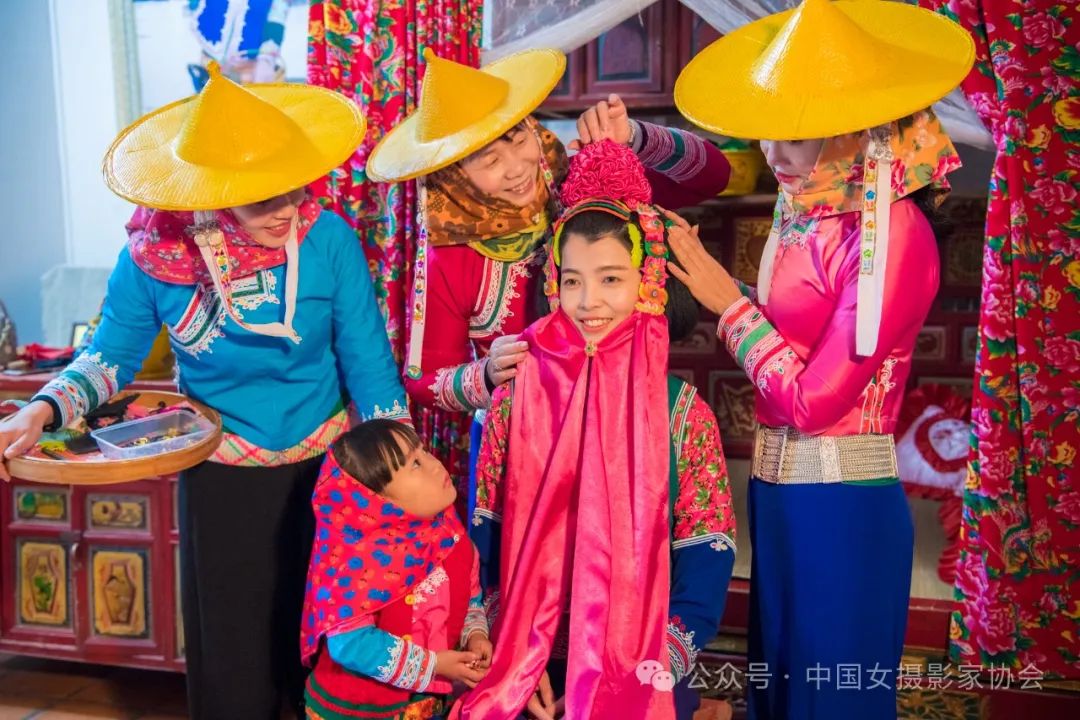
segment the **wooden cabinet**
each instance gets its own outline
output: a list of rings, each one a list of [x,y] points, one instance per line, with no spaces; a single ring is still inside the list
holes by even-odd
[[[179,612],[178,551],[176,475],[108,486],[62,486],[33,483],[16,479],[9,484],[0,484],[0,651],[112,665],[178,670],[183,670],[183,639]],[[45,380],[0,378],[0,399],[29,396]],[[168,383],[153,383],[153,389],[167,389]]]
[[[583,80],[583,64],[584,48],[568,53],[566,69],[559,83],[548,96],[541,109],[558,110],[563,107],[568,108],[576,107],[581,103],[579,99],[582,94]]]
[[[636,99],[661,94],[669,87],[673,70],[668,45],[663,34],[665,28],[670,27],[674,14],[670,2],[662,1],[647,8],[639,15],[632,16],[585,46],[585,83],[583,100],[596,102],[613,93],[621,94],[630,102]]]
[[[586,45],[569,54],[566,73],[559,85],[549,96],[540,110],[556,113],[572,112],[604,99],[612,93],[619,94],[628,106],[636,108],[673,108],[672,93],[675,79],[687,60],[705,45],[719,37],[719,33],[676,0],[661,0],[619,24]]]
[[[689,8],[678,2],[679,56],[679,69],[685,66],[695,55],[710,44],[721,37],[721,33]]]

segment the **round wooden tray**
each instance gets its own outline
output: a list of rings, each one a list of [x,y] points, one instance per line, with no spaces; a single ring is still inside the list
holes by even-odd
[[[215,425],[215,430],[208,436],[194,445],[158,455],[128,460],[107,460],[66,461],[48,458],[24,457],[13,458],[7,461],[9,472],[15,478],[44,483],[71,485],[101,485],[128,482],[170,474],[195,466],[213,454],[221,441],[222,423],[219,414],[211,408],[177,393],[153,391],[122,391],[114,399],[133,394],[138,394],[137,404],[156,408],[161,401],[170,406],[184,401],[195,407],[204,417]]]

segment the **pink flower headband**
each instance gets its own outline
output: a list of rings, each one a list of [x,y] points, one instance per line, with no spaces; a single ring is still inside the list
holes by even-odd
[[[636,310],[655,315],[663,314],[668,299],[665,287],[667,275],[666,265],[669,251],[665,241],[665,222],[651,202],[652,193],[641,162],[630,149],[608,140],[588,145],[571,160],[569,173],[561,191],[561,201],[567,209],[554,224],[554,234],[545,267],[545,292],[552,310],[558,309],[558,268],[561,264],[560,243],[565,223],[573,217],[586,212],[604,212],[625,221],[632,244],[631,257],[634,266],[643,269]]]

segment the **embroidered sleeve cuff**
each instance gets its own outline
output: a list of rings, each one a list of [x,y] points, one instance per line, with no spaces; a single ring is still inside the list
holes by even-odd
[[[490,403],[490,396],[485,379],[487,358],[468,363],[436,370],[436,379],[432,389],[436,406],[448,411],[465,411],[469,412],[488,407]]]
[[[500,595],[498,591],[494,590],[486,593],[484,605],[485,620],[489,627],[493,626],[498,616]]]
[[[696,176],[704,169],[707,159],[705,141],[690,133],[677,129],[660,126],[645,122],[637,121],[638,135],[635,139],[635,150],[642,164],[665,175],[676,182],[681,182]]]
[[[387,664],[378,668],[378,674],[375,679],[402,689],[424,692],[434,676],[437,653],[398,637],[390,649]]]
[[[785,365],[795,356],[783,338],[766,319],[760,309],[744,296],[729,307],[721,316],[718,332],[728,351],[750,379],[760,389],[766,389],[769,376],[775,373],[783,374]]]
[[[642,128],[642,123],[630,118],[629,122],[631,134],[629,145],[630,149],[636,154],[640,154],[644,140],[644,132]]]
[[[478,527],[486,522],[501,523],[502,521],[501,515],[490,510],[477,507],[473,513],[472,524]]]
[[[490,635],[487,617],[484,605],[482,600],[470,602],[461,634],[460,645],[464,648],[470,636],[475,633],[483,633],[486,637]]]
[[[117,376],[119,366],[106,364],[99,352],[92,355],[84,353],[75,360],[57,377],[40,390],[36,397],[51,402],[54,406],[54,426],[60,428],[102,405],[119,391]]]
[[[757,304],[757,292],[756,287],[747,284],[739,280],[734,280],[743,296],[752,302]]]
[[[667,642],[671,671],[677,683],[690,674],[696,661],[698,649],[694,643],[694,632],[685,630],[678,621],[678,618],[672,618],[668,625]]]
[[[369,417],[364,419],[379,419],[383,418],[390,419],[412,424],[412,419],[407,406],[402,404],[400,400],[395,399],[391,405],[384,408],[379,405],[375,404]]]
[[[713,550],[720,551],[736,551],[736,544],[729,534],[719,532],[714,532],[681,539],[677,539],[672,542],[671,549],[675,550],[707,543]]]

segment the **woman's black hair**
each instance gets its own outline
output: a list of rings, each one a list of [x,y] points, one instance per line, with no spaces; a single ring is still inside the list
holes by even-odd
[[[673,276],[668,275],[665,286],[669,297],[664,311],[669,325],[669,340],[674,343],[689,337],[698,322],[699,306],[686,286]],[[586,211],[571,217],[563,227],[561,236],[563,243],[571,234],[582,235],[588,243],[592,243],[607,235],[611,235],[621,242],[630,251],[633,246],[626,223],[613,215],[602,211]],[[548,300],[543,293],[543,283],[539,283],[539,315],[549,314]]]
[[[912,200],[930,224],[938,244],[944,241],[953,233],[954,225],[940,209],[940,195],[943,191],[927,185],[906,196]]]
[[[373,419],[359,425],[341,436],[331,447],[335,458],[343,469],[371,491],[381,493],[391,481],[393,473],[405,465],[408,455],[422,442],[412,428],[398,421],[387,419]],[[408,450],[403,450],[401,440]]]

